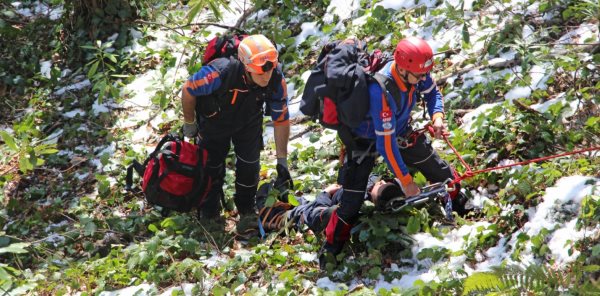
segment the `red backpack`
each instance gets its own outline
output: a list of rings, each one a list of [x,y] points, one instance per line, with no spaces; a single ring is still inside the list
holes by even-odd
[[[243,34],[234,34],[232,35],[224,35],[215,37],[209,41],[203,55],[202,64],[205,65],[211,61],[217,58],[226,57],[237,56],[237,50],[240,42],[249,35]]]
[[[205,172],[208,154],[206,150],[199,146],[182,140],[175,136],[169,134],[162,138],[155,149],[142,165],[136,160],[127,168],[126,183],[126,190],[132,191],[133,169],[142,177],[142,190],[148,202],[172,210],[183,212],[190,211],[193,207],[200,208],[204,202],[212,184],[212,180]]]

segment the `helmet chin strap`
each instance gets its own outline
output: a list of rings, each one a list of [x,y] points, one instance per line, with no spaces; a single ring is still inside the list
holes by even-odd
[[[408,78],[408,71],[405,71],[405,74],[401,74],[397,65],[394,66],[395,70],[399,77],[401,77],[404,81],[405,83],[410,84]]]

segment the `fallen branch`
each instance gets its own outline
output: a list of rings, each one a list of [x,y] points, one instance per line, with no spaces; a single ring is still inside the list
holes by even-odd
[[[518,100],[513,100],[513,103],[517,108],[518,109],[522,111],[527,112],[538,115],[540,115],[540,112],[526,105],[522,102]]]
[[[297,139],[301,137],[305,134],[314,130],[317,129],[318,125],[311,125],[299,133],[289,138],[290,141]]]
[[[193,26],[204,26],[202,27],[214,26],[224,28],[230,30],[235,30],[240,32],[244,31],[238,27],[234,26],[230,26],[217,23],[207,22],[194,23],[190,23],[174,27],[167,26],[167,25],[155,22],[154,22],[139,20],[134,21],[137,23],[158,26],[165,29],[174,31],[180,34],[182,34],[176,30],[179,30],[184,29]]]
[[[513,58],[515,59],[500,61],[496,62],[485,65],[479,65],[471,64],[465,67],[460,69],[456,69],[451,73],[445,75],[435,80],[438,85],[444,85],[450,77],[461,75],[474,70],[479,70],[487,68],[503,68],[517,64],[520,62],[520,58]]]
[[[462,116],[469,113],[475,110],[473,109],[453,109],[452,111],[455,115],[463,117]]]

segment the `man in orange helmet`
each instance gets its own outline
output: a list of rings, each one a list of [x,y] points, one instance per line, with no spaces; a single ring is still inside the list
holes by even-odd
[[[287,165],[287,147],[290,132],[286,85],[281,68],[278,64],[278,52],[272,42],[262,35],[251,35],[243,39],[238,46],[238,57],[218,58],[205,65],[186,82],[182,91],[182,101],[184,121],[183,131],[185,136],[190,137],[200,136],[202,145],[208,150],[209,156],[206,172],[212,177],[213,185],[199,213],[200,217],[209,221],[219,219],[222,206],[220,201],[224,195],[222,187],[225,174],[225,159],[233,142],[236,159],[236,175],[234,200],[240,216],[237,228],[237,233],[243,233],[258,226],[255,204],[255,196],[259,179],[260,161],[260,151],[263,146],[262,136],[263,106],[266,104],[274,124],[274,135],[276,147],[278,182],[280,186],[292,184]]]
[[[420,191],[408,170],[408,166],[418,169],[432,183],[442,182],[454,178],[454,170],[435,152],[426,136],[422,133],[412,141],[408,141],[412,133],[410,114],[420,94],[426,103],[435,136],[440,137],[446,130],[442,97],[430,73],[434,64],[432,48],[422,38],[408,37],[399,42],[394,52],[394,60],[385,65],[374,78],[385,81],[370,81],[368,86],[369,90],[369,110],[367,118],[356,128],[351,131],[355,145],[359,149],[346,156],[344,164],[339,173],[338,182],[344,189],[339,206],[332,213],[325,229],[326,241],[321,251],[320,262],[323,268],[326,257],[340,253],[344,244],[349,238],[352,225],[356,220],[365,195],[368,177],[378,155],[382,156],[407,197],[418,195]],[[453,210],[461,214],[465,213],[464,205],[466,199],[457,186],[451,193]]]

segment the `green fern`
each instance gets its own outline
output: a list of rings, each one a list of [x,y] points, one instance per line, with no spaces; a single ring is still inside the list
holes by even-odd
[[[504,286],[500,277],[494,273],[488,272],[479,272],[473,274],[465,279],[464,286],[463,295],[469,295],[475,292],[486,292],[499,289]]]
[[[530,265],[525,269],[515,266],[496,267],[492,272],[483,272],[475,273],[464,280],[463,295],[469,295],[487,293],[487,295],[508,295],[517,294],[552,295],[558,295],[560,291],[565,291],[569,289],[574,281],[574,274],[556,270],[544,265]]]

